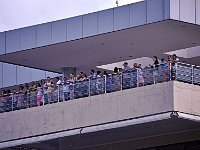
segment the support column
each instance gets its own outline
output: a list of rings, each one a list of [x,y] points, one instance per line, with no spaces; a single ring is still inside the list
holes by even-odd
[[[76,67],[64,67],[63,70],[63,76],[69,78],[69,75],[72,74],[76,75],[77,69]]]

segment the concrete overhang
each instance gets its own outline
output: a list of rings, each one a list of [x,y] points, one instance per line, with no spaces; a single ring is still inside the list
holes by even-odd
[[[159,58],[166,57],[164,53],[177,50],[196,46],[200,45],[200,26],[198,25],[172,20],[167,20],[140,26],[129,28],[118,31],[103,34],[71,41],[50,45],[32,49],[26,50],[0,55],[0,61],[30,67],[46,70],[49,70],[62,73],[62,67],[76,67],[80,70],[84,71],[88,71],[92,68],[98,66],[141,57],[151,57],[156,54]],[[200,65],[199,57],[196,57],[192,59],[183,59],[181,60],[189,63]]]
[[[140,149],[145,148],[165,145],[198,140],[200,140],[200,117],[177,112],[169,112],[165,113],[149,116],[116,122],[94,126],[87,127],[66,131],[44,135],[11,141],[0,143],[0,148],[12,147],[38,149],[46,150],[50,150],[83,149],[104,149],[108,147],[116,150],[121,149],[122,145],[130,149]]]

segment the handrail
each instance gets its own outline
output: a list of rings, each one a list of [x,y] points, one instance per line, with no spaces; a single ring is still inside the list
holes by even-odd
[[[81,81],[69,82],[65,83],[67,84],[58,85],[58,87],[50,92],[49,92],[44,88],[41,96],[37,91],[32,91],[26,94],[24,93],[17,93],[6,95],[0,97],[0,112],[5,112],[28,108],[33,107],[70,100],[84,97],[88,97],[101,94],[109,93],[122,90],[143,86],[165,82],[172,80],[176,80],[181,82],[185,82],[191,84],[200,85],[200,67],[198,70],[195,65],[190,65],[190,67],[185,67],[183,63],[176,63],[175,65],[167,66],[163,68],[162,66],[155,68],[150,68],[150,67],[140,70],[141,69],[132,70],[118,74],[110,75]]]

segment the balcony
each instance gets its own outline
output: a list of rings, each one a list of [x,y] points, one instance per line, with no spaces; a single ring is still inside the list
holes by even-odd
[[[37,96],[37,91],[32,91],[26,94],[18,92],[13,94],[5,95],[1,97],[0,106],[0,112],[5,112],[12,111],[50,104],[60,102],[81,98],[86,97],[115,92],[117,91],[140,87],[141,86],[145,86],[169,81],[174,80],[187,83],[196,85],[200,85],[200,67],[194,65],[182,63],[177,63],[177,64],[168,68],[154,68],[148,67],[140,71],[136,70],[106,76],[93,79],[86,79],[83,81],[76,81],[72,82],[68,81],[64,84],[60,85],[56,88],[50,94],[44,91],[41,100],[38,105]],[[142,81],[140,81],[140,76],[142,77]]]
[[[11,98],[11,102],[4,103],[3,110],[0,116],[0,131],[0,148],[11,147],[19,145],[25,145],[25,147],[45,147],[47,143],[51,142],[55,143],[59,139],[61,147],[65,148],[70,145],[74,138],[81,136],[82,143],[73,142],[75,148],[79,148],[86,147],[92,144],[96,145],[130,139],[141,139],[154,136],[157,137],[164,135],[169,138],[173,137],[175,130],[178,135],[177,141],[182,142],[193,140],[199,140],[200,102],[200,96],[199,67],[187,64],[179,63],[174,66],[176,72],[171,68],[167,74],[167,78],[163,78],[161,68],[158,69],[159,74],[155,75],[155,68],[147,68],[143,69],[144,85],[140,85],[138,78],[135,77],[134,71],[124,73],[116,76],[117,81],[113,76],[104,78],[83,81],[81,82],[74,82],[72,88],[73,92],[72,97],[68,97],[68,99],[64,101],[63,91],[55,90],[50,105],[47,99],[41,102],[41,106],[37,107],[37,101],[34,97],[31,102],[28,98],[21,98],[23,105],[15,105]],[[111,131],[112,138],[100,138],[99,135],[102,132],[108,136]],[[159,144],[173,144],[172,140],[164,140]],[[97,88],[97,84],[93,85],[93,83],[97,83],[99,79],[102,88]],[[192,135],[187,138],[181,139],[181,134],[188,135]],[[191,134],[190,131],[194,132],[199,131]],[[94,143],[90,143],[91,139]],[[119,133],[120,135],[113,133]],[[32,143],[39,142],[35,144]]]

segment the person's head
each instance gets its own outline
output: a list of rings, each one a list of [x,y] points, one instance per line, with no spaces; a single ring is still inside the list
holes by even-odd
[[[154,61],[158,59],[157,56],[153,56],[153,59]]]
[[[172,59],[171,55],[168,55],[168,60],[171,60]]]
[[[48,75],[47,80],[48,81],[52,80],[51,79]]]
[[[35,84],[38,86],[36,87],[41,87],[41,84],[39,83]]]
[[[28,89],[29,88],[29,84],[27,83],[25,83],[25,87]]]
[[[128,63],[126,62],[124,62],[123,66],[126,67],[128,66]]]
[[[138,68],[142,68],[140,63],[139,65],[138,63]]]
[[[95,73],[94,69],[91,69],[91,73]]]
[[[118,67],[115,67],[114,69],[114,73],[118,73]]]
[[[100,75],[101,73],[101,71],[97,71],[97,75]]]
[[[177,57],[176,54],[173,54],[172,56],[173,60],[176,60]]]
[[[162,58],[161,60],[162,64],[164,62],[164,58]]]
[[[11,90],[9,88],[7,91],[7,94],[11,94]]]
[[[16,89],[14,88],[12,91],[12,93],[16,93]]]
[[[69,75],[70,79],[73,79],[74,77],[74,75],[72,73]]]
[[[40,81],[41,85],[44,85],[45,84],[45,80],[43,79]]]
[[[24,88],[21,84],[19,87],[19,90],[23,90]]]
[[[60,79],[59,75],[58,77],[57,75],[56,80],[59,81]]]
[[[104,71],[103,73],[104,75],[108,75],[107,71]]]
[[[65,77],[62,79],[65,81],[67,81],[67,78]]]
[[[137,67],[137,63],[134,63],[133,66],[135,69]]]

